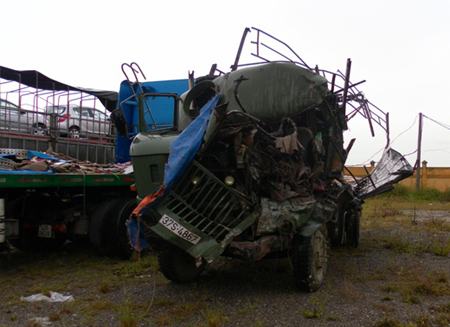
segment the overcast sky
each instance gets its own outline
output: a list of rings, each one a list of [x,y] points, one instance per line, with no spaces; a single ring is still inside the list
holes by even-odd
[[[208,73],[211,64],[217,63],[222,70],[227,70],[232,63],[244,28],[248,26],[258,27],[285,41],[311,66],[316,65],[330,70],[345,69],[346,58],[352,58],[352,81],[368,80],[361,88],[368,99],[391,114],[391,139],[411,126],[419,112],[450,125],[450,0],[410,1],[356,1],[336,0],[292,1],[181,1],[136,1],[99,1],[1,0],[0,5],[2,32],[1,38],[0,65],[16,69],[35,69],[54,79],[73,85],[117,91],[123,76],[119,65],[124,62],[138,62],[149,80],[187,78],[187,70],[194,70],[197,76]],[[450,132],[430,121],[424,120],[423,157],[432,166],[450,166]],[[351,123],[345,139],[358,138],[347,163],[354,164],[365,162],[384,146],[385,139],[382,131],[378,128],[376,139],[370,137],[366,121],[356,117]],[[392,146],[407,154],[415,150],[417,141],[417,119],[414,126],[396,140]],[[413,155],[407,157],[413,165],[415,159]]]

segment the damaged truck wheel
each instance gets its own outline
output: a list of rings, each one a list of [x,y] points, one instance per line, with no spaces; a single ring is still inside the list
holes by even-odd
[[[295,281],[297,286],[302,290],[310,292],[314,292],[320,288],[324,280],[326,274],[328,262],[328,244],[326,230],[323,228],[319,228],[310,236],[297,235],[294,240],[291,259],[293,267]]]
[[[204,269],[206,264],[197,265],[196,260],[191,256],[185,252],[177,248],[173,247],[169,247],[159,252],[158,259],[160,270],[165,277],[170,280],[176,283],[187,283],[195,281],[199,276]]]

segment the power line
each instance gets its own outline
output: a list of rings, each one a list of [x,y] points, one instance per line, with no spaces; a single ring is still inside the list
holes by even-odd
[[[423,113],[423,117],[424,117],[435,123],[444,128],[448,130],[450,130],[450,125],[446,124],[447,123],[440,122],[424,114]]]
[[[418,118],[418,115],[416,115],[413,122],[410,126],[395,137],[391,142],[391,144],[395,142],[395,140],[397,140],[400,136],[404,134],[411,129],[415,125]]]
[[[407,132],[412,128],[413,128],[417,121],[418,117],[418,115],[416,115],[412,124],[407,128],[403,131],[398,134],[390,143],[391,146],[399,137]],[[385,149],[385,147],[383,147],[376,152],[368,159],[361,164],[362,165],[363,165],[370,162],[373,158]],[[414,152],[413,153],[417,152],[417,150]]]

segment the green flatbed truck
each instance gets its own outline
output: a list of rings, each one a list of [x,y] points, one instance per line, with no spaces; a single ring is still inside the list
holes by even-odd
[[[125,222],[135,204],[135,193],[129,188],[134,182],[133,175],[102,173],[98,174],[80,173],[59,173],[45,174],[29,172],[24,173],[19,171],[15,172],[8,171],[5,175],[0,173],[0,246],[6,247],[8,243],[22,250],[54,248],[62,244],[67,240],[73,240],[87,236],[101,253],[126,256],[130,254],[125,226]]]

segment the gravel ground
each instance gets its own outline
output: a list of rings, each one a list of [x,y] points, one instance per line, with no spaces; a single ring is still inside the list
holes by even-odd
[[[86,245],[69,245],[55,253],[26,254],[18,252],[0,255],[0,276],[3,286],[0,296],[0,326],[376,326],[450,326],[450,256],[444,251],[435,251],[436,240],[450,243],[450,230],[439,225],[435,228],[418,222],[409,225],[407,216],[383,216],[383,223],[363,223],[360,248],[356,249],[332,249],[326,282],[317,293],[303,293],[295,290],[289,259],[269,260],[253,264],[226,259],[216,262],[196,284],[176,285],[169,282],[158,272],[156,258],[152,255],[143,256],[140,261],[127,262],[98,256]],[[48,291],[56,291],[74,296],[75,301],[63,304],[22,302],[19,297]],[[370,212],[363,219],[370,220]],[[40,322],[34,318],[45,318]]]

